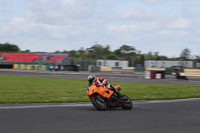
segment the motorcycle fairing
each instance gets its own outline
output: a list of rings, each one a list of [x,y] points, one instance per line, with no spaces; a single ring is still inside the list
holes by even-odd
[[[95,93],[97,93],[106,98],[110,98],[110,97],[114,92],[113,91],[108,89],[104,86],[97,87],[94,82],[90,87],[87,93],[87,95],[91,100],[91,96]]]

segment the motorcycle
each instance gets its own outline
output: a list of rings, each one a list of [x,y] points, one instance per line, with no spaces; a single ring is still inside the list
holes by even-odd
[[[87,88],[87,95],[88,97],[91,101],[94,107],[99,110],[104,111],[108,109],[109,108],[115,108],[120,107],[126,110],[128,110],[132,109],[132,101],[125,95],[123,93],[119,99],[114,92],[115,91],[113,91],[109,89],[104,86],[100,86],[98,87],[94,84],[92,84],[88,90]],[[121,90],[119,85],[113,87],[119,91]]]

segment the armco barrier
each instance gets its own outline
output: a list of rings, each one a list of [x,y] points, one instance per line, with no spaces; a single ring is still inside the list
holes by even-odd
[[[100,72],[100,67],[96,66],[89,66],[88,69],[88,71],[93,72]]]
[[[101,72],[105,72],[118,73],[133,73],[135,68],[133,67],[107,67],[101,66],[100,69]],[[91,68],[90,70],[92,70]]]
[[[38,70],[38,65],[34,65],[34,70]]]
[[[18,64],[13,64],[13,69],[17,69],[18,68]]]
[[[27,65],[27,70],[30,70],[31,69],[31,65]]]
[[[0,64],[0,68],[8,69],[12,69],[13,67],[13,65],[11,64]]]
[[[135,68],[133,67],[108,67],[100,66],[102,67],[94,66],[89,66],[88,69],[88,71],[93,72],[104,72],[119,73],[133,73]]]
[[[36,70],[50,70],[50,65],[32,65],[34,64],[30,65],[19,64],[15,64],[11,65],[13,64],[9,65],[12,67],[10,68],[19,69]],[[75,65],[64,65],[62,66],[58,65],[53,67],[55,68],[51,70],[53,70],[60,71],[58,70],[63,71],[79,71],[79,66]],[[5,64],[4,65],[5,67]]]
[[[122,67],[122,72],[125,73],[133,73],[135,68],[133,67]]]
[[[170,68],[166,68],[165,74],[168,75],[173,75],[172,72],[173,74],[175,69],[171,68]],[[184,70],[182,69],[178,69],[182,71]]]
[[[111,72],[112,71],[112,67],[100,67],[100,71],[103,72],[101,71],[106,72]]]
[[[65,66],[61,66],[65,69],[62,70],[69,71],[79,71],[79,66],[75,65],[63,65]],[[59,66],[59,71],[61,67]]]
[[[43,68],[43,70],[50,70],[50,65],[44,65]]]
[[[35,65],[31,64],[33,65],[23,64],[0,64],[0,68],[10,69],[14,69],[29,70],[49,70],[50,69],[50,65]],[[77,69],[72,69],[75,70],[77,71]]]
[[[40,70],[46,70],[46,66],[44,65],[42,65],[42,69]]]
[[[19,63],[17,69],[20,69],[20,65]]]
[[[27,65],[27,70],[34,70],[34,65]]]
[[[184,69],[185,76],[200,76],[200,69]]]
[[[27,69],[27,64],[25,64],[24,67],[24,69]]]
[[[134,67],[122,67],[122,69],[127,70],[134,70],[136,68]]]
[[[23,63],[22,65],[21,63],[20,68],[20,69],[24,69],[25,68]]]
[[[165,70],[166,75],[172,75],[172,74],[174,71],[174,69],[168,68],[166,68],[166,72]]]
[[[113,73],[122,73],[122,67],[111,67],[112,70],[110,71]]]
[[[38,70],[43,70],[42,67],[42,65],[38,65]]]
[[[146,68],[146,70],[150,70],[153,71],[151,70],[155,71],[153,70],[158,71],[165,71],[167,69],[163,68]]]
[[[141,72],[139,73],[143,72],[141,73],[145,72],[145,68],[143,67],[135,67],[134,70],[134,72]]]

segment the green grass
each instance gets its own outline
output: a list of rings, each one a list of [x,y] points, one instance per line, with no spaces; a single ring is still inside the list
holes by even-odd
[[[86,102],[90,101],[87,96],[85,88],[88,84],[87,80],[56,78],[35,77],[29,76],[18,76],[0,75],[0,103],[49,103],[49,102],[53,103],[60,102]],[[172,85],[150,84],[133,83],[117,82],[109,82],[113,85],[119,84],[122,89],[121,93],[125,94],[133,100],[150,100],[161,99],[159,100],[166,99],[174,99],[193,98],[200,97],[200,86],[190,85]]]

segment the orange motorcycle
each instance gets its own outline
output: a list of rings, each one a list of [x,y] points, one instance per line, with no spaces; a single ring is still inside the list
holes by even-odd
[[[98,87],[93,83],[87,91],[87,95],[91,101],[93,105],[93,106],[99,110],[104,111],[108,109],[109,108],[121,107],[126,110],[128,110],[132,109],[132,101],[125,95],[123,93],[119,99],[114,92],[114,91],[111,90],[106,88],[107,87],[103,86]],[[113,87],[119,91],[121,90],[118,84],[117,86]]]

